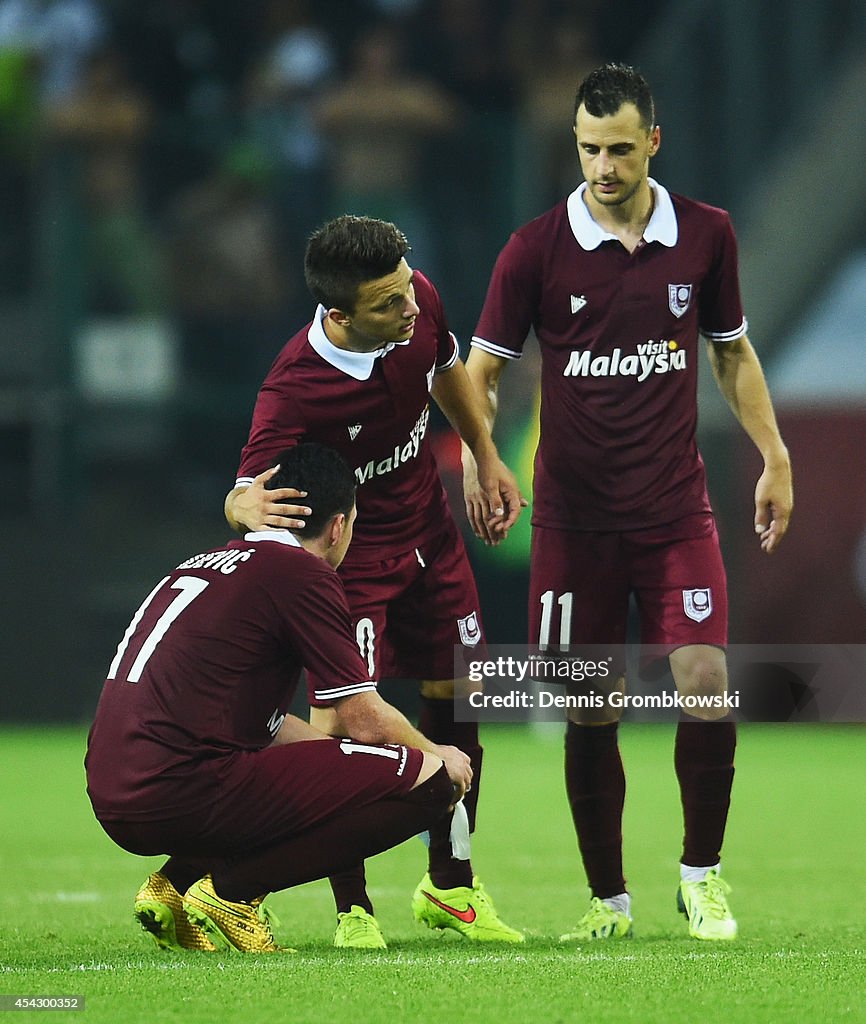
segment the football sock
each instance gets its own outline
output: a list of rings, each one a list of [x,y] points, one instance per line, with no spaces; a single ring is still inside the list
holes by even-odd
[[[191,885],[209,872],[208,862],[200,860],[192,860],[176,857],[171,857],[159,870],[182,896]]]
[[[441,889],[449,889],[461,886],[472,887],[473,872],[470,858],[462,859],[455,855],[455,841],[459,842],[460,837],[468,847],[468,835],[466,811],[459,807],[429,828],[428,868],[433,885]]]
[[[366,889],[365,866],[362,862],[356,866],[329,877],[329,881],[333,892],[337,913],[349,912],[353,905],[360,906],[370,914],[374,915],[374,908]]]
[[[263,894],[288,888],[326,876],[334,875],[353,868],[365,859],[392,847],[427,829],[445,814],[453,796],[453,786],[443,765],[433,776],[399,798],[391,797],[362,807],[350,809],[307,831],[244,856],[231,858],[214,867],[212,872],[215,890],[223,898],[230,901],[249,901]]]
[[[630,896],[626,891],[615,896],[607,897],[602,902],[613,910],[626,914],[631,919],[631,914],[630,910],[631,902]]]
[[[469,756],[473,771],[473,778],[470,790],[464,797],[463,801],[470,834],[474,829],[483,754],[483,750],[478,741],[478,726],[476,722],[455,722],[455,711],[459,706],[459,700],[429,698],[422,695],[418,724],[419,730],[432,742],[456,746]],[[452,828],[460,829],[462,823],[450,814],[430,829],[428,853],[428,867],[433,884],[439,888],[448,889],[460,886],[472,887],[473,871],[470,859],[455,857]]]
[[[483,749],[479,741],[478,723],[473,721],[455,721],[455,717],[471,717],[461,713],[461,707],[469,708],[468,698],[458,698],[454,700],[429,698],[421,696],[418,728],[427,738],[436,743],[455,746],[469,756],[473,772],[473,778],[470,791],[466,794],[463,801],[468,815],[470,833],[474,832],[475,828],[483,760]]]
[[[680,876],[682,881],[690,883],[694,883],[703,881],[709,871],[715,869],[719,874],[721,870],[721,864],[717,863],[706,867],[695,867],[684,864],[680,864]]]
[[[718,864],[726,825],[734,773],[734,755],[736,744],[736,729],[734,721],[729,718],[708,722],[684,714],[677,726],[674,757],[676,774],[679,781],[684,819],[684,843],[681,863],[695,867],[709,867]]]
[[[566,789],[579,846],[590,889],[593,895],[603,900],[626,892],[622,863],[622,817],[625,795],[625,777],[618,745],[618,722],[595,726],[580,725],[569,720],[565,740],[565,775]]]

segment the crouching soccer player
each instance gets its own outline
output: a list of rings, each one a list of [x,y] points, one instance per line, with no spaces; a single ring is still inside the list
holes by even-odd
[[[307,491],[314,510],[300,538],[286,529],[249,534],[218,549],[190,557],[164,576],[136,611],[111,663],[90,732],[85,763],[90,801],[103,830],[121,847],[140,856],[168,854],[168,861],[145,881],[135,900],[135,917],[162,949],[278,951],[264,896],[343,870],[434,826],[464,793],[473,777],[469,757],[455,747],[432,744],[395,709],[381,699],[353,640],[345,594],[335,571],[350,544],[355,514],[354,475],[337,452],[318,444],[304,444],[281,454],[272,486],[294,486]],[[303,667],[318,681],[308,698],[330,704],[346,739],[332,739],[288,712]]]

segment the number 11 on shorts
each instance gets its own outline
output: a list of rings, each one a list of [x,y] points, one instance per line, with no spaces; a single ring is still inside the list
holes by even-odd
[[[556,597],[553,590],[548,590],[541,595],[540,601],[542,608],[539,636],[539,647],[544,648],[549,647],[555,603],[559,606],[559,647],[566,647],[570,645],[571,639],[571,622],[573,602],[573,592],[565,592]]]

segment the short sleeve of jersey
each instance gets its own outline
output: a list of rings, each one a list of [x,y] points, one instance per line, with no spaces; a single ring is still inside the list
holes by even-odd
[[[514,233],[501,251],[496,261],[479,321],[471,343],[492,354],[512,359],[520,358],[540,300],[541,282],[541,259],[520,233]]]
[[[738,269],[737,243],[732,223],[728,215],[718,210],[721,221],[716,236],[716,243],[713,263],[700,291],[699,312],[699,327],[701,334],[713,341],[723,342],[733,341],[747,334],[748,326],[743,313],[740,291]]]
[[[328,704],[340,698],[376,689],[376,682],[369,679],[369,673],[353,639],[349,610],[343,587],[336,574],[323,565],[320,572],[310,573],[302,592],[283,613],[292,641],[308,671],[308,679],[316,678],[315,688],[308,681],[308,699],[311,704]]]
[[[437,373],[450,369],[456,362],[459,356],[459,348],[456,338],[449,328],[441,297],[432,282],[417,270],[413,277],[417,304],[428,312],[435,325],[436,351],[435,372]]]
[[[273,464],[282,451],[299,443],[303,439],[306,429],[300,403],[294,400],[287,383],[281,380],[277,362],[272,369],[259,392],[254,409],[248,442],[243,449],[237,475],[237,483],[251,483],[253,478]]]

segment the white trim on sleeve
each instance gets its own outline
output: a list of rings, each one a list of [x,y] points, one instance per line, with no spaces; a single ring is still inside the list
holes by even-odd
[[[477,334],[474,334],[470,343],[473,348],[480,348],[483,352],[488,352],[492,355],[501,355],[506,359],[519,359],[523,352],[516,352],[511,348],[505,348],[501,345],[497,345],[485,338],[479,338]]]
[[[365,692],[377,691],[377,684],[373,681],[365,681],[365,682],[338,687],[314,690],[314,695],[317,700],[327,701],[328,700],[335,700],[360,693]]]
[[[513,360],[519,360],[523,354],[503,347],[477,336],[473,336],[471,342],[471,346],[479,348],[491,354]]]
[[[725,332],[716,332],[700,329],[700,334],[709,340],[717,342],[731,342],[739,339],[748,333],[748,320],[744,317],[741,325],[736,330]]]
[[[436,365],[434,368],[436,374],[449,370],[455,365],[459,358],[459,346],[455,335],[449,331],[449,335],[451,338],[453,345],[453,351],[446,363]]]

